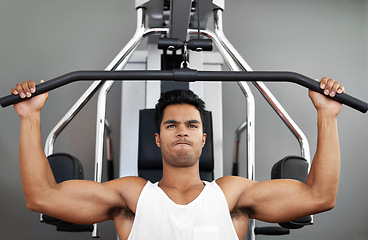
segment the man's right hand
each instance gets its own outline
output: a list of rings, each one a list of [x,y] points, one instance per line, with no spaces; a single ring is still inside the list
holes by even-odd
[[[318,93],[314,92],[311,90],[309,90],[309,96],[318,112],[321,113],[323,112],[334,117],[338,115],[341,110],[342,104],[326,97]],[[338,82],[334,81],[333,79],[329,79],[325,77],[321,79],[320,84],[320,88],[324,90],[324,95],[328,96],[333,97],[337,94],[341,94],[345,91],[344,87]]]
[[[28,100],[13,105],[15,110],[21,118],[30,116],[34,114],[38,114],[40,112],[44,105],[48,97],[48,93],[46,93],[33,97]],[[26,82],[25,81],[20,84],[17,84],[16,87],[11,89],[11,93],[15,95],[19,95],[22,98],[30,98],[32,95],[36,90],[36,86],[35,82],[32,81]],[[43,82],[41,79],[41,83]]]

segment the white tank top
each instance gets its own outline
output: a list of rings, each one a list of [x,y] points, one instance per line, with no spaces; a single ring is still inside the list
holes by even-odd
[[[204,182],[205,186],[199,196],[187,205],[180,205],[172,201],[158,185],[158,183],[153,184],[148,181],[141,193],[137,203],[135,218],[131,232],[127,240],[144,240],[146,239],[155,240],[233,240],[238,239],[229,211],[226,199],[221,189],[214,180],[212,183]]]

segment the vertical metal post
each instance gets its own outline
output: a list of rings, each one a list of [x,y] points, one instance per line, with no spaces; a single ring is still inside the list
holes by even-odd
[[[77,101],[64,116],[55,126],[51,131],[47,138],[45,142],[45,147],[44,151],[47,156],[52,155],[53,151],[54,142],[58,136],[67,125],[78,113],[84,106],[93,96],[97,92],[101,86],[101,80],[96,80],[91,85]],[[128,55],[130,56],[139,43],[142,36],[144,34],[145,28],[144,24],[145,20],[145,10],[142,8],[137,8],[137,27],[136,32],[132,39],[119,53],[104,70],[113,70],[117,69],[124,59],[129,59]]]
[[[186,40],[188,25],[189,27],[190,15],[192,1],[190,0],[183,0],[177,1],[171,0],[170,3],[171,10],[170,15],[169,34],[170,38],[177,38],[183,41],[184,41]]]
[[[105,130],[106,104],[107,94],[115,81],[109,80],[111,81],[106,81],[102,87],[98,97],[97,108],[96,132],[95,153],[95,166],[94,181],[98,182],[102,182],[102,172],[103,152],[104,130]],[[127,44],[108,67],[108,70],[121,70],[125,66],[129,59],[132,54],[142,39],[145,31],[145,12],[143,8],[137,8],[137,28],[135,33],[131,40]],[[94,226],[94,230],[91,236],[96,238],[100,236],[100,224],[96,223]]]
[[[247,109],[246,120],[247,124],[246,133],[247,161],[248,180],[255,180],[255,100],[253,95],[247,83],[245,82],[238,82],[239,86],[246,98],[247,102]],[[239,71],[244,70],[240,68],[238,64],[236,64],[236,58],[233,53],[229,48],[232,45],[228,41],[223,32],[222,17],[222,10],[219,9],[214,11],[214,23],[215,33],[218,38],[220,42],[221,46],[228,54],[224,55],[228,64],[231,69]],[[251,240],[255,240],[254,228],[255,230],[255,220],[250,218],[248,227],[249,239]]]

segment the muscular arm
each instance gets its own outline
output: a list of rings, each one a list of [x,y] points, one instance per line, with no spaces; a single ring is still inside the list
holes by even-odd
[[[300,217],[329,210],[334,207],[337,193],[340,171],[340,158],[336,116],[337,117],[342,105],[314,92],[310,92],[310,96],[317,110],[318,114],[317,122],[318,130],[317,148],[307,180],[305,184],[295,180],[284,179],[261,182],[256,182],[240,178],[232,178],[231,181],[224,180],[219,182],[223,184],[223,190],[227,196],[230,207],[239,208],[245,207],[249,210],[249,217],[269,222],[282,222],[294,220]],[[334,93],[343,91],[343,87],[339,87],[338,83],[325,79],[321,79],[328,89],[328,94]],[[228,182],[232,182],[233,186],[230,189]],[[237,196],[235,192],[240,189]],[[228,197],[234,192],[233,197]]]
[[[143,179],[133,178],[126,178],[104,183],[98,183],[91,181],[78,180],[66,181],[59,184],[56,183],[48,161],[43,151],[40,130],[40,111],[47,98],[47,94],[38,96],[14,106],[21,119],[20,120],[21,127],[20,131],[19,154],[19,164],[23,188],[27,206],[31,210],[44,213],[69,222],[84,224],[89,224],[103,221],[113,219],[115,213],[125,208],[129,208],[134,211],[136,200],[142,187],[145,185]]]
[[[254,184],[250,189],[248,194],[254,197],[253,211],[250,217],[266,221],[275,222],[283,222],[293,220],[306,215],[314,214],[332,209],[334,206],[337,194],[340,171],[340,160],[339,147],[336,118],[324,113],[318,113],[318,131],[317,150],[313,159],[310,173],[305,184],[294,180],[277,180]]]

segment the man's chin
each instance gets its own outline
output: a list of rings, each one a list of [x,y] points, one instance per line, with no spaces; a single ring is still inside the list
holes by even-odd
[[[193,156],[191,156],[186,153],[178,153],[178,154],[173,160],[173,165],[174,163],[176,167],[190,167],[194,165],[195,165],[196,161],[197,160],[193,159]]]

